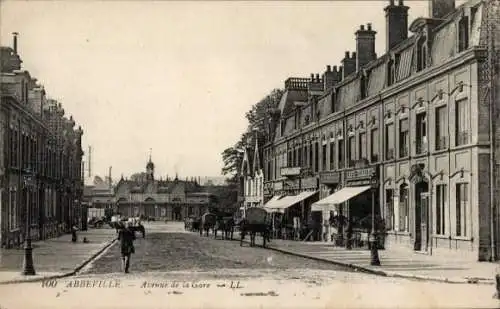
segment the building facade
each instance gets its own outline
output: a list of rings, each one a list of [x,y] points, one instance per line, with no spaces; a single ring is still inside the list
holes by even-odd
[[[157,180],[154,175],[154,164],[150,158],[146,166],[146,173],[142,179],[133,179],[129,180],[122,177],[115,187],[115,201],[118,213],[124,216],[131,217],[144,217],[162,220],[172,220],[179,221],[191,216],[200,216],[206,212],[212,207],[216,207],[216,200],[214,195],[205,191],[203,187],[195,179],[187,180],[180,180],[176,175],[175,179]]]
[[[81,139],[83,132],[81,128],[75,128],[75,123],[72,118],[66,118],[60,103],[47,99],[44,88],[37,83],[36,79],[30,76],[29,72],[21,69],[21,60],[17,52],[17,36],[14,35],[14,48],[1,47],[1,103],[0,132],[2,136],[0,145],[2,152],[0,156],[2,169],[1,176],[1,199],[0,234],[2,246],[9,247],[20,245],[24,240],[27,223],[31,225],[32,239],[44,239],[68,232],[70,228],[80,217],[79,205],[83,189],[81,174],[81,161],[83,153],[81,149]]]
[[[243,208],[246,209],[252,207],[262,207],[264,200],[264,192],[263,188],[264,180],[263,169],[261,163],[261,152],[259,146],[258,140],[256,137],[254,147],[247,147],[244,151],[241,169],[244,183],[244,204]]]
[[[272,139],[264,148],[265,185],[268,196],[281,195],[291,173],[297,181],[312,178],[317,180],[320,200],[326,198],[337,192],[344,192],[345,201],[337,194],[336,199],[341,204],[330,209],[345,215],[361,217],[370,215],[372,200],[375,204],[376,213],[385,220],[387,232],[387,246],[402,246],[412,250],[438,254],[461,254],[477,260],[488,260],[498,255],[498,224],[496,207],[491,202],[490,195],[498,195],[494,188],[498,178],[491,183],[490,160],[497,149],[490,146],[490,104],[485,95],[490,85],[484,76],[488,58],[486,36],[486,14],[493,4],[472,0],[456,8],[453,0],[430,1],[430,17],[417,19],[408,27],[408,7],[401,1],[391,1],[385,9],[387,42],[386,53],[378,58],[375,52],[375,31],[370,24],[360,27],[356,32],[356,52],[346,54],[339,69],[328,66],[322,77],[312,75],[310,79],[289,78],[285,83],[286,93],[302,93],[301,99],[289,99],[273,114]],[[407,29],[414,33],[407,38]],[[493,81],[498,86],[498,74]]]

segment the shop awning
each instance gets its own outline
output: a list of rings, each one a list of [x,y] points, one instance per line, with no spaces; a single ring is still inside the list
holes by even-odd
[[[308,191],[306,192],[301,192],[300,194],[291,196],[286,196],[274,203],[269,207],[267,207],[268,211],[273,212],[278,212],[283,213],[285,209],[286,209],[310,197],[318,192],[319,191]]]
[[[346,187],[340,190],[317,202],[312,205],[311,211],[316,211],[331,210],[333,205],[340,204],[366,191],[372,187],[368,186],[362,186],[360,187]]]
[[[272,197],[264,206],[264,208],[273,208],[273,205],[277,203],[282,196],[283,195],[276,195]]]

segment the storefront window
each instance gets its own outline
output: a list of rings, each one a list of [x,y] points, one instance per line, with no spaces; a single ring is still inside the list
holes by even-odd
[[[409,221],[408,200],[408,189],[406,184],[404,184],[400,186],[399,208],[399,231],[402,232],[409,232]]]

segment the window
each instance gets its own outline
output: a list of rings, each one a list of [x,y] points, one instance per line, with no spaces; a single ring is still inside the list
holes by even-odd
[[[302,153],[303,149],[304,148],[300,147],[297,149],[298,155],[297,153],[298,157],[298,166],[301,167],[302,165]]]
[[[417,44],[417,66],[416,71],[418,72],[422,70],[426,67],[426,52],[425,41],[426,41],[425,37],[421,37],[423,38],[420,38]]]
[[[365,159],[367,159],[367,155],[366,151],[367,147],[366,136],[366,132],[361,132],[359,135],[359,158],[360,160]]]
[[[455,146],[465,145],[469,143],[469,117],[467,99],[463,99],[455,102]]]
[[[303,148],[304,153],[303,154],[303,163],[304,167],[308,167],[309,165],[308,155],[309,153],[308,149],[308,145],[304,145]]]
[[[18,228],[18,216],[17,211],[18,207],[17,202],[17,193],[16,189],[12,189],[9,193],[10,194],[9,199],[10,215],[9,226],[10,230],[12,230]]]
[[[338,157],[338,168],[344,168],[345,164],[344,162],[345,148],[345,143],[343,139],[339,139],[338,142],[338,153],[337,151]]]
[[[348,167],[350,167],[354,166],[355,156],[355,138],[354,136],[350,136],[348,139]]]
[[[400,158],[407,157],[409,154],[409,136],[408,132],[409,128],[409,123],[408,119],[401,119],[399,123],[399,156]]]
[[[386,224],[386,228],[389,230],[393,230],[395,226],[395,216],[394,209],[393,190],[391,189],[387,189],[386,192],[386,210],[387,208],[386,215],[386,220],[385,218]]]
[[[458,35],[458,51],[461,52],[467,49],[468,49],[469,45],[469,24],[468,26],[469,21],[467,16],[465,16],[460,20],[459,24]]]
[[[427,134],[426,125],[426,113],[424,112],[425,113],[420,113],[416,115],[416,151],[415,149],[416,154],[422,154],[426,152],[427,150],[427,139],[426,132]]]
[[[319,168],[319,142],[316,142],[314,148],[314,172],[317,172]]]
[[[436,234],[440,235],[444,235],[446,226],[447,200],[446,185],[437,185],[436,188],[436,225],[435,230]]]
[[[409,219],[408,198],[408,187],[404,184],[400,186],[399,212],[399,231],[402,232],[409,232]]]
[[[378,129],[375,129],[371,130],[371,146],[370,150],[371,156],[371,160],[372,162],[376,162],[378,161],[379,147],[379,140]]]
[[[389,160],[394,159],[394,148],[395,144],[394,137],[394,126],[392,123],[386,125],[385,140],[385,142],[386,160]]]
[[[334,165],[335,153],[335,144],[334,142],[330,142],[330,170],[334,170],[335,169]]]
[[[313,168],[313,158],[314,154],[313,149],[313,145],[312,142],[309,146],[309,166],[312,170]]]
[[[446,142],[447,130],[446,117],[447,107],[444,106],[436,108],[436,142],[435,149],[438,150],[442,150],[446,148],[447,146]]]
[[[387,84],[388,86],[392,85],[395,81],[395,65],[393,60],[392,59],[388,62],[387,71]]]
[[[324,144],[322,146],[322,171],[328,170],[327,169],[327,146],[328,145]]]
[[[467,222],[468,218],[467,214],[468,204],[468,183],[461,183],[456,185],[456,236],[467,236],[468,232],[467,227]]]

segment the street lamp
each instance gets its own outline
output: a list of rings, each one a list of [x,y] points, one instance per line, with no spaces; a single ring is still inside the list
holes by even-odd
[[[378,251],[377,240],[375,228],[375,193],[378,187],[378,179],[376,175],[373,175],[370,182],[371,186],[372,196],[372,220],[371,224],[372,226],[371,233],[369,239],[370,244],[371,258],[370,265],[375,266],[380,266],[380,261]]]
[[[26,200],[26,234],[24,250],[23,275],[29,275],[31,276],[36,274],[33,262],[31,231],[31,224],[30,220],[31,216],[30,205],[30,190],[33,185],[34,181],[34,175],[29,167],[23,177],[24,186],[28,189]]]

